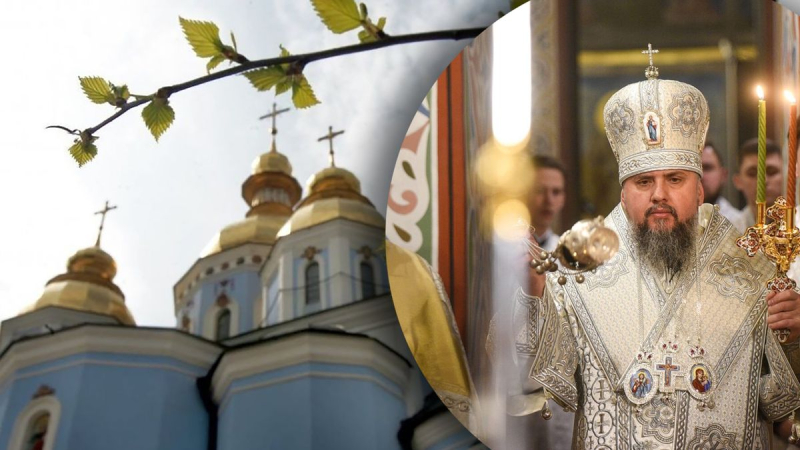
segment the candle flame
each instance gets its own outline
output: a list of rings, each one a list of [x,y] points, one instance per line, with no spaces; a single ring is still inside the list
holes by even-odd
[[[796,100],[793,94],[787,90],[784,90],[784,94],[786,98],[791,104],[795,104],[796,102]]]
[[[756,89],[757,94],[760,100],[763,100],[764,98],[764,91],[760,84],[758,85]]]

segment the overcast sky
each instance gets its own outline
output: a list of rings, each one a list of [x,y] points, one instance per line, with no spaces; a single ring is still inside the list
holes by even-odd
[[[270,148],[269,124],[256,119],[271,109],[273,93],[257,93],[243,77],[232,77],[174,95],[170,100],[176,112],[175,122],[157,144],[144,126],[138,108],[100,131],[97,158],[80,170],[67,152],[73,138],[62,131],[44,129],[51,124],[83,129],[97,124],[113,112],[112,107],[90,104],[80,89],[78,76],[101,76],[138,94],[150,94],[160,87],[204,75],[206,62],[196,57],[182,35],[177,17],[217,22],[224,42],[233,29],[240,52],[253,60],[277,55],[279,43],[295,54],[356,43],[355,33],[338,36],[326,30],[307,1],[293,0],[246,2],[140,0],[136,2],[31,0],[23,2],[3,2],[0,8],[0,41],[7,43],[0,79],[3,101],[1,106],[0,219],[0,319],[11,317],[39,297],[48,279],[65,271],[66,260],[79,249],[93,245],[100,217],[93,214],[107,199],[120,207],[107,217],[102,246],[118,263],[118,283],[138,324],[174,326],[172,286],[191,265],[209,240],[224,226],[243,218],[247,208],[239,194],[253,159]],[[316,141],[331,125],[347,132],[335,141],[337,164],[352,170],[362,181],[362,189],[383,214],[395,154],[414,111],[438,74],[467,42],[412,44],[310,64],[304,71],[322,104],[308,110],[294,110],[279,117],[278,149],[289,157],[300,185],[327,164],[327,145]],[[490,25],[508,5],[508,0],[369,0],[370,16],[388,16],[386,31],[391,34]],[[291,106],[288,93],[277,98],[279,107]]]

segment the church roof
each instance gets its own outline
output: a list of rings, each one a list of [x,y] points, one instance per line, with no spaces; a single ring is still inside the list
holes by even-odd
[[[382,228],[386,225],[383,217],[366,197],[361,194],[360,181],[352,172],[332,165],[311,176],[306,185],[308,196],[301,201],[295,211],[278,233],[278,237],[283,237],[299,230],[305,229],[328,221],[341,218],[371,226]]]
[[[133,317],[125,304],[123,293],[113,280],[116,274],[116,264],[113,258],[99,247],[95,246],[80,250],[70,257],[67,264],[67,272],[57,276],[48,281],[40,298],[32,305],[20,313],[24,313],[50,306],[55,306],[108,315],[118,319],[122,324],[135,325]]]
[[[249,243],[265,244],[270,245],[274,244],[278,232],[287,220],[287,216],[273,215],[254,215],[225,227],[213,237],[201,253],[201,258],[244,244]]]

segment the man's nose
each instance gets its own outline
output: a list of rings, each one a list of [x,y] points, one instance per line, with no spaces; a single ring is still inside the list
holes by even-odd
[[[666,187],[664,182],[659,180],[655,180],[653,187],[653,191],[651,195],[651,199],[653,203],[661,203],[666,200],[667,195],[666,191]]]

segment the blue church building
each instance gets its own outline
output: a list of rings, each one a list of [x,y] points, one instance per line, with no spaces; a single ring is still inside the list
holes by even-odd
[[[361,190],[355,174],[334,164],[332,149],[330,163],[310,178],[303,193],[287,157],[276,150],[274,127],[271,150],[255,159],[251,173],[242,186],[242,196],[249,209],[244,219],[222,228],[173,287],[176,328],[139,327],[125,304],[124,291],[114,283],[118,264],[99,244],[79,251],[68,259],[66,272],[49,280],[40,298],[18,316],[4,321],[0,327],[0,448],[11,450],[108,450],[389,449],[438,449],[471,448],[481,445],[449,413],[424,380],[410,353],[396,319],[390,295],[384,250],[384,219]]]

